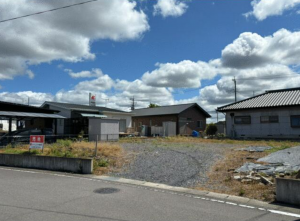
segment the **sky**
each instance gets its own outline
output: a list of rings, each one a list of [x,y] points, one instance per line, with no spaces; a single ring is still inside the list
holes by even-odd
[[[0,100],[25,104],[29,101],[31,105],[39,106],[45,101],[50,101],[88,104],[89,93],[96,94],[97,105],[129,111],[131,106],[130,98],[134,97],[136,108],[146,107],[151,103],[162,105],[171,105],[196,102],[212,116],[211,121],[216,121],[216,108],[234,102],[234,77],[237,83],[237,99],[242,100],[269,90],[300,87],[299,67],[300,63],[300,0],[142,0],[138,1],[128,0],[100,0],[46,13],[0,23]],[[88,0],[20,0],[16,1],[0,0],[0,21],[8,19],[83,2]]]

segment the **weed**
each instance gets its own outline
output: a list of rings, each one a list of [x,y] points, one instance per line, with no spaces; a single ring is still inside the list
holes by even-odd
[[[245,194],[245,190],[242,188],[240,188],[238,196],[239,195],[240,196],[244,196]]]

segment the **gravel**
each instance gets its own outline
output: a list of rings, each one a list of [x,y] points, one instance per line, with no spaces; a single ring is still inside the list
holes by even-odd
[[[135,156],[131,163],[120,172],[111,174],[110,175],[132,179],[141,180],[150,182],[161,183],[174,186],[187,187],[193,187],[200,183],[204,185],[208,178],[206,174],[214,163],[223,157],[226,150],[232,148],[232,145],[226,144],[202,143],[160,143],[158,144],[152,140],[141,143],[126,143],[122,144],[123,148],[131,155]]]

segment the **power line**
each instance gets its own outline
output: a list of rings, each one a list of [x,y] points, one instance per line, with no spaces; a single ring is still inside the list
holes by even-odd
[[[41,14],[50,12],[58,10],[67,8],[71,7],[85,4],[98,1],[100,0],[90,0],[88,1],[77,3],[70,5],[64,6],[57,8],[52,9],[39,12],[34,13],[21,16],[7,19],[3,20],[0,21],[0,23],[1,23],[14,20],[23,18],[32,16]]]

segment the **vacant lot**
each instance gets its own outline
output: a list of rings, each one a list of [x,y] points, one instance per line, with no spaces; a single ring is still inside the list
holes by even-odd
[[[268,201],[274,200],[274,186],[269,186],[262,184],[250,184],[242,183],[233,179],[234,174],[234,170],[241,166],[246,162],[254,162],[259,158],[268,155],[269,153],[294,146],[300,145],[298,142],[258,141],[243,141],[221,140],[210,140],[195,138],[175,137],[177,138],[137,139],[139,138],[123,139],[119,142],[127,156],[127,162],[132,162],[125,165],[121,171],[112,173],[110,175],[153,182],[162,183],[175,186],[187,187],[224,193],[248,197]],[[252,153],[244,151],[235,151],[237,149],[249,146],[270,146],[274,149],[265,152],[257,153]]]

